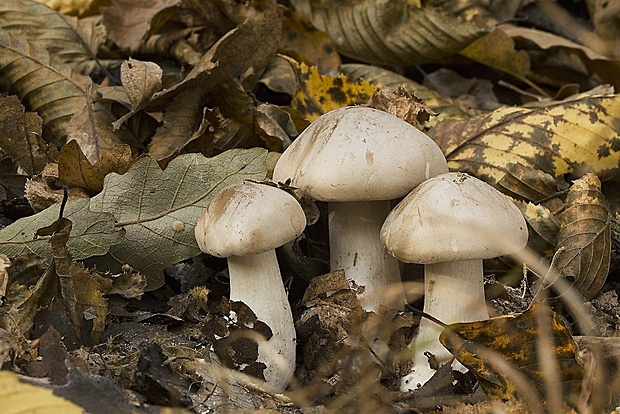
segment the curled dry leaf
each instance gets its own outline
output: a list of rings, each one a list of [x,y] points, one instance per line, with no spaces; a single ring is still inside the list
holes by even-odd
[[[125,173],[129,167],[134,161],[130,147],[124,144],[118,145],[104,152],[98,161],[93,166],[83,153],[80,147],[76,141],[72,140],[65,145],[61,150],[58,162],[58,176],[61,181],[68,184],[82,188],[89,192],[96,193],[100,192],[103,188],[103,182],[105,177],[108,173],[115,172],[121,174]]]
[[[504,193],[512,197],[522,200],[537,202],[541,200],[550,198],[559,193],[560,189],[554,177],[540,170],[529,168],[520,164],[510,164],[507,168],[507,173],[497,182],[497,187]]]
[[[488,114],[474,117],[467,120],[454,121],[450,120],[439,123],[429,133],[444,153],[451,169],[470,173],[494,185],[508,172],[511,165],[517,164],[549,174],[555,178],[565,175],[579,176],[589,172],[609,178],[617,176],[620,163],[620,96],[615,94],[600,95],[585,93],[535,109],[510,107],[498,109]]]
[[[598,74],[604,83],[613,85],[616,89],[620,88],[620,80],[617,74],[620,70],[620,60],[607,57],[595,52],[591,49],[582,45],[555,34],[535,29],[504,24],[499,26],[502,31],[512,38],[518,40],[525,40],[529,45],[533,44],[536,46],[529,48],[536,50],[542,49],[546,51],[546,57],[551,53],[559,52],[567,57],[566,59],[577,59],[584,64],[590,72]],[[554,70],[551,75],[556,78],[559,74]],[[564,59],[557,59],[563,61]]]
[[[549,209],[542,205],[520,201],[515,201],[515,203],[523,215],[528,225],[529,233],[528,244],[532,249],[540,254],[550,254],[553,250],[555,246],[555,242],[560,226],[560,220]]]
[[[166,159],[189,143],[196,135],[203,119],[204,103],[208,93],[227,82],[244,82],[247,77],[262,71],[277,49],[281,34],[281,21],[274,3],[269,2],[270,6],[255,18],[244,22],[221,38],[201,59],[183,81],[164,91],[155,94],[151,108],[167,103],[161,126],[153,137],[148,152],[158,160]]]
[[[105,11],[103,21],[109,32],[108,38],[122,48],[128,49],[134,53],[140,46],[150,27],[151,19],[160,11],[167,8],[181,3],[181,0],[114,0],[111,7]]]
[[[41,137],[42,119],[35,113],[26,111],[16,96],[0,98],[0,147],[9,154],[28,175],[32,176],[41,172],[47,163],[56,161],[58,154],[56,148],[43,141]]]
[[[314,0],[293,0],[291,2],[297,12],[308,18],[317,29],[327,32],[335,43],[341,53],[367,63],[409,65],[431,62],[457,53],[470,43],[484,34],[485,30],[472,23],[430,7],[419,8],[407,0],[380,1],[374,0],[336,1]]]
[[[495,69],[500,70],[527,84],[543,96],[547,95],[544,91],[535,84],[529,80],[528,75],[531,75],[531,62],[530,57],[526,51],[520,50],[515,50],[515,45],[514,40],[501,30],[497,29],[476,40],[464,49],[460,51],[461,55]]]
[[[567,195],[565,211],[561,214],[561,225],[556,244],[555,265],[561,275],[572,281],[572,286],[576,289],[588,300],[594,298],[599,292],[605,282],[609,272],[611,249],[610,222],[610,215],[605,204],[605,199],[601,191],[601,185],[599,180],[594,174],[588,174],[573,183]]]
[[[361,64],[343,64],[340,68],[343,74],[349,79],[356,82],[362,78],[374,85],[381,87],[391,86],[394,87],[398,86],[403,88],[413,95],[421,99],[432,110],[438,114],[436,117],[432,117],[428,123],[429,126],[434,125],[438,120],[449,119],[459,119],[481,114],[483,111],[471,107],[468,103],[461,99],[453,99],[401,75],[379,67]]]

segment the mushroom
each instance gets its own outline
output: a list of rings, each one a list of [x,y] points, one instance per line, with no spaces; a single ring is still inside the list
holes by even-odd
[[[330,265],[332,270],[344,269],[347,278],[362,288],[357,291],[364,310],[377,311],[381,305],[396,309],[402,309],[406,300],[401,283],[398,262],[386,253],[379,239],[380,228],[390,209],[390,200],[402,197],[426,179],[448,171],[446,161],[439,147],[427,136],[413,126],[393,115],[367,107],[344,107],[324,114],[306,128],[284,152],[276,164],[273,176],[275,182],[289,182],[301,194],[316,200],[328,202]]]
[[[389,253],[403,262],[424,264],[425,280],[424,311],[447,324],[489,319],[483,284],[483,259],[516,253],[525,247],[528,237],[526,223],[519,209],[504,195],[483,181],[463,173],[447,173],[430,179],[418,186],[398,204],[388,216],[381,230],[381,239]],[[435,372],[428,364],[431,353],[438,364],[444,364],[453,357],[438,341],[442,328],[426,318],[422,318],[417,336],[409,347],[413,352],[413,371],[401,379],[401,391],[413,390],[426,383]]]
[[[251,182],[243,182],[226,187],[211,202],[203,213],[195,228],[195,237],[201,250],[215,257],[227,257],[230,283],[230,300],[243,302],[256,314],[257,318],[267,324],[272,332],[272,338],[258,346],[258,361],[265,363],[264,377],[276,390],[283,390],[291,380],[295,369],[295,359],[296,337],[291,310],[281,277],[275,249],[303,233],[306,223],[304,212],[294,197],[288,193],[273,186]]]

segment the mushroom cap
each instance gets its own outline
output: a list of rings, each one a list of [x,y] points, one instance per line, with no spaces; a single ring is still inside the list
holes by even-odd
[[[419,185],[390,212],[381,229],[381,239],[389,253],[403,262],[427,264],[465,260],[486,259],[518,252],[527,244],[528,236],[526,221],[517,207],[503,194],[483,181],[463,173],[446,173],[432,178]]]
[[[344,107],[324,114],[306,128],[284,152],[276,165],[273,175],[274,182],[284,182],[289,178],[292,186],[297,187],[299,192],[319,201],[361,201],[388,200],[402,197],[423,181],[436,175],[448,172],[447,162],[441,150],[432,139],[408,123],[389,113],[366,107]]]
[[[204,252],[217,257],[242,256],[265,252],[280,246],[300,235],[306,226],[305,214],[296,199],[288,193],[278,188],[268,185],[251,182],[242,182],[226,187],[212,200],[199,219],[195,228],[195,236],[200,249]]]

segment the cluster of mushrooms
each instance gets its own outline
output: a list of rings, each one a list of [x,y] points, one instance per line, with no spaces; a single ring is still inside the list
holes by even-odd
[[[484,293],[482,260],[514,253],[525,247],[528,236],[526,222],[517,207],[504,195],[483,181],[463,173],[450,173],[442,152],[432,139],[408,123],[391,114],[367,107],[345,107],[326,113],[305,129],[280,157],[274,169],[273,182],[289,183],[299,194],[328,203],[330,265],[332,270],[343,269],[348,280],[358,287],[358,296],[364,310],[378,312],[381,307],[403,310],[407,300],[401,282],[398,261],[425,265],[424,311],[447,324],[489,319]],[[275,249],[300,235],[306,226],[305,213],[292,195],[274,186],[250,182],[244,182],[226,188],[210,204],[198,222],[195,231],[197,243],[203,252],[228,259],[230,282],[230,299],[246,303],[272,330],[273,336],[259,344],[259,362],[266,364],[265,379],[275,390],[284,390],[292,379],[295,368],[296,335],[291,310],[280,274]],[[439,365],[447,362],[453,357],[439,342],[440,326],[422,317],[418,333],[410,347],[413,357],[413,370],[401,379],[401,391],[413,390],[427,382],[436,371],[430,367],[428,356],[432,354]],[[403,197],[393,210],[390,202]]]

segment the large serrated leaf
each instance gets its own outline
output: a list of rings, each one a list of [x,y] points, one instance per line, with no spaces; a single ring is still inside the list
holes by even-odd
[[[90,78],[76,73],[66,64],[57,60],[53,61],[46,50],[34,47],[30,42],[23,37],[17,37],[6,31],[0,31],[0,76],[10,84],[11,89],[28,105],[29,109],[37,112],[44,121],[44,128],[50,132],[57,141],[63,142],[67,132],[67,126],[73,115],[81,112],[88,104],[90,111],[90,115],[93,119],[93,125],[96,118],[107,111],[102,103],[96,102],[95,89]]]
[[[106,254],[111,246],[121,241],[123,231],[114,227],[114,216],[109,213],[89,211],[89,199],[79,199],[68,202],[64,211],[64,217],[71,220],[74,224],[67,246],[73,259],[79,260],[94,256]],[[58,220],[60,204],[55,205],[32,216],[23,218],[0,230],[0,247],[3,253],[11,257],[26,254],[33,253],[44,259],[46,263],[51,263],[52,253],[49,241],[50,237],[46,236],[36,237],[36,231],[47,226]]]
[[[534,109],[510,107],[498,109],[490,113],[461,121],[447,120],[436,125],[429,133],[444,153],[451,169],[467,172],[495,185],[508,172],[510,164],[517,164],[545,172],[555,178],[567,175],[578,177],[588,172],[609,178],[617,176],[620,163],[620,95],[592,95],[587,93],[573,96],[563,101],[553,103],[541,108]]]
[[[575,181],[567,194],[565,211],[561,214],[561,225],[556,244],[555,266],[562,276],[573,280],[572,286],[576,289],[588,300],[594,298],[599,292],[606,280],[609,271],[611,250],[610,217],[601,188],[600,180],[594,174],[588,174]]]
[[[38,48],[46,50],[52,55],[66,63],[70,63],[74,69],[80,68],[82,73],[91,73],[97,64],[96,57],[99,47],[105,40],[105,28],[99,20],[89,19],[79,19],[61,14],[38,2],[31,0],[3,0],[0,4],[0,28],[16,36],[23,37]]]
[[[367,63],[409,65],[435,61],[458,52],[473,41],[485,34],[484,30],[472,23],[430,7],[418,8],[406,0],[358,0],[352,1],[294,0],[290,2],[300,14],[309,19],[316,28],[329,34],[341,53]]]
[[[148,289],[156,289],[163,284],[165,267],[201,253],[195,241],[194,227],[200,215],[215,195],[226,186],[246,179],[261,180],[266,176],[266,149],[256,148],[249,150],[232,149],[210,159],[198,154],[185,154],[174,158],[163,171],[152,157],[147,157],[138,161],[123,175],[112,173],[105,178],[103,191],[91,200],[91,210],[112,213],[117,217],[116,227],[125,229],[125,239],[111,249],[108,256],[96,260],[99,269],[110,269],[117,272],[124,263],[144,274],[148,280]]]

